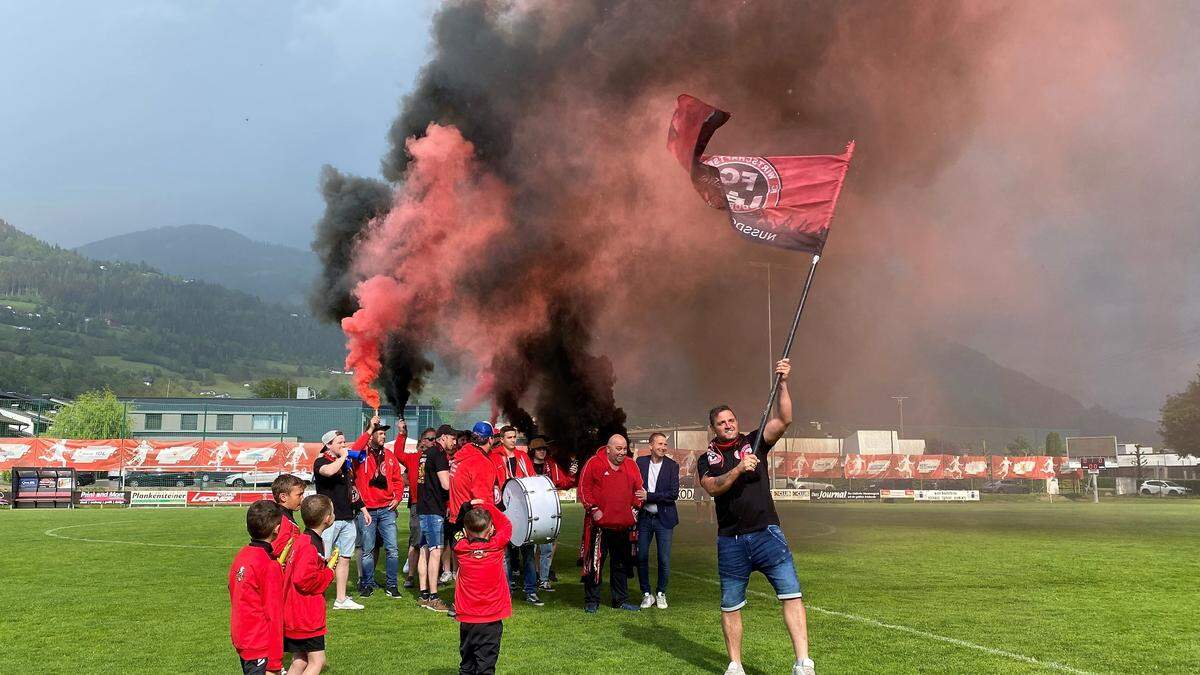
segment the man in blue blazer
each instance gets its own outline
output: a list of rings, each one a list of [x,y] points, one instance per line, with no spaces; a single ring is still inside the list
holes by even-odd
[[[679,464],[666,455],[667,443],[665,434],[654,432],[650,438],[650,455],[637,458],[636,462],[641,474],[647,495],[645,501],[638,514],[638,554],[637,558],[639,582],[644,596],[640,606],[644,609],[656,604],[660,610],[668,607],[666,593],[669,576],[670,555],[673,530],[679,522],[676,504],[679,493]],[[649,552],[652,538],[657,544],[658,573],[656,593],[652,596],[649,574]]]

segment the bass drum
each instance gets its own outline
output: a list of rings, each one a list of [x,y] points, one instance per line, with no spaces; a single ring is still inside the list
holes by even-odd
[[[557,490],[549,478],[544,475],[514,478],[507,481],[504,487],[502,500],[505,506],[505,514],[512,523],[513,531],[511,543],[515,546],[521,546],[527,544],[545,544],[555,541],[559,535],[561,518],[561,509]]]

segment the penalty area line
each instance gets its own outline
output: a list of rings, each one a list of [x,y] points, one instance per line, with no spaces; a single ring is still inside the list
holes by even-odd
[[[978,644],[957,638],[949,637],[902,625],[889,623],[845,612],[819,607],[806,602],[805,607],[807,611],[833,616],[875,627],[886,629],[969,649],[1047,669],[1079,675],[1096,675],[1090,672],[1052,661],[1045,661],[1021,654]],[[684,572],[674,572],[676,574],[711,583],[719,586],[720,581]],[[774,595],[748,588],[747,593],[774,600]]]
[[[143,546],[167,548],[206,549],[227,550],[232,550],[239,547],[233,546],[221,546],[143,542],[121,540],[101,539],[68,536],[58,533],[63,530],[100,525],[112,525],[124,523],[137,522],[131,520],[127,521],[114,521],[110,523],[88,523],[63,526],[49,529],[44,531],[44,535],[65,540],[72,541]]]

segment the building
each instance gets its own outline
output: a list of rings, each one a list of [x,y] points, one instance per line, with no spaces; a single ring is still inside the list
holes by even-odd
[[[131,424],[131,437],[154,439],[203,439],[214,437],[231,440],[288,440],[317,443],[326,430],[340,429],[349,437],[361,433],[374,411],[358,400],[284,399],[124,398]],[[405,407],[404,418],[408,422],[410,437],[415,437],[423,428],[440,426],[442,420],[431,405],[410,405]],[[379,413],[389,424],[396,418],[390,406],[382,406]]]

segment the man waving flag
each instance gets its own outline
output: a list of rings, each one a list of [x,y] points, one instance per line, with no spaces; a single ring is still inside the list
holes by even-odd
[[[668,148],[684,168],[690,172],[694,186],[711,206],[728,211],[733,228],[748,239],[784,248],[820,254],[826,240],[836,204],[854,149],[851,141],[842,155],[790,156],[773,157],[706,155],[702,154],[714,132],[728,120],[731,115],[687,94],[679,95],[668,136]]]

